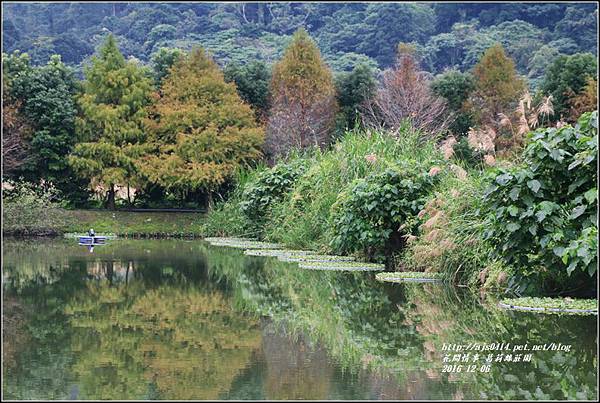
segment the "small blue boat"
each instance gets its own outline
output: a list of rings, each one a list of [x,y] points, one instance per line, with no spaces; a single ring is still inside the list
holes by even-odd
[[[101,245],[105,244],[108,237],[106,236],[80,236],[78,237],[79,243],[79,245]]]

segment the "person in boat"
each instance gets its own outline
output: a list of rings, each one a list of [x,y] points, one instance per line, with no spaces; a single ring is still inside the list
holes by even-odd
[[[95,240],[95,232],[91,227],[88,231],[88,236],[92,238],[91,240],[91,244],[88,245],[88,249],[90,253],[93,253]]]

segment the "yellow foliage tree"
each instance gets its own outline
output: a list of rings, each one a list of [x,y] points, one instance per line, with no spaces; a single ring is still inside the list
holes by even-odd
[[[240,99],[234,84],[225,82],[223,75],[216,64],[202,48],[197,48],[178,61],[164,80],[147,124],[153,151],[142,159],[142,171],[151,183],[155,183],[166,189],[178,191],[183,193],[200,190],[209,194],[234,175],[237,169],[261,158],[261,147],[264,141],[264,130],[256,123],[252,109]]]

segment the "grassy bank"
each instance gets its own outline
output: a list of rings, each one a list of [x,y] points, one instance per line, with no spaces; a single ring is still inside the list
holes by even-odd
[[[66,211],[67,217],[65,232],[85,232],[91,227],[98,233],[113,233],[120,236],[139,237],[203,237],[204,214],[197,213],[163,212],[137,212],[73,210]]]
[[[81,210],[73,210],[55,209],[52,213],[53,219],[51,223],[45,223],[39,226],[34,225],[15,231],[10,230],[14,228],[4,228],[4,234],[9,235],[60,235],[64,233],[85,233],[92,227],[97,234],[113,234],[126,237],[203,237],[204,214],[196,213],[133,212],[115,211]]]

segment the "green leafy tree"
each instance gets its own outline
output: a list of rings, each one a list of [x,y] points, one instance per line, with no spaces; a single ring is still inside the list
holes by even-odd
[[[571,55],[577,53],[579,48],[575,41],[569,38],[559,38],[548,43],[548,46],[555,48],[562,54]]]
[[[425,45],[425,54],[424,61],[436,72],[442,71],[447,68],[457,68],[463,63],[465,56],[474,43],[478,35],[477,27],[475,23],[455,23],[449,32],[443,32],[430,38]]]
[[[59,53],[66,64],[76,64],[91,54],[99,32],[107,29],[118,36],[121,50],[144,61],[161,46],[188,48],[199,41],[214,54],[218,64],[227,64],[230,60],[244,61],[247,53],[268,62],[282,49],[278,47],[296,29],[304,27],[316,38],[331,67],[336,70],[333,60],[346,54],[361,55],[376,59],[382,69],[393,65],[395,44],[399,41],[426,43],[432,52],[436,73],[442,72],[445,67],[471,68],[478,61],[482,53],[496,40],[502,43],[523,75],[528,60],[541,44],[567,39],[574,47],[570,52],[560,51],[565,54],[596,51],[597,10],[595,4],[575,3],[520,4],[504,3],[430,3],[279,3],[275,2],[223,4],[219,3],[183,3],[173,4],[138,2],[108,3],[89,3],[65,3],[7,4],[3,10],[3,49],[10,51],[18,49],[28,53],[36,63],[44,63],[50,55]],[[475,31],[466,35],[453,31],[455,25],[472,25]],[[461,63],[468,52],[467,64]]]
[[[542,83],[539,89],[545,94],[549,94],[553,96],[554,116],[556,119],[568,116],[569,99],[579,94],[584,88],[590,78],[596,79],[597,60],[595,56],[589,53],[580,53],[570,56],[561,56],[557,58],[547,70]]]
[[[507,55],[514,61],[516,69],[524,75],[527,71],[527,66],[533,55],[544,43],[544,39],[545,35],[543,31],[533,25],[523,21],[518,20],[514,21],[507,21],[479,31],[474,37],[474,42],[466,52],[463,67],[471,67],[481,56],[488,48],[496,43],[500,43],[506,51]]]
[[[10,54],[2,53],[2,77],[3,87],[12,87],[12,81],[20,74],[27,72],[31,69],[31,59],[29,55],[16,50]]]
[[[21,65],[21,70],[10,79],[10,95],[19,102],[21,113],[32,126],[32,132],[29,139],[28,162],[21,167],[19,175],[32,182],[39,182],[42,178],[45,183],[52,183],[60,192],[64,199],[78,205],[84,204],[88,197],[87,187],[88,181],[82,178],[74,180],[74,175],[66,160],[66,156],[72,151],[77,139],[75,128],[76,105],[74,99],[77,89],[77,84],[72,70],[63,63],[59,55],[53,55],[45,66],[30,66],[27,62],[21,63],[15,60],[6,60],[6,64],[12,66]],[[7,59],[21,57],[12,54]]]
[[[377,83],[372,69],[367,64],[358,64],[351,72],[345,73],[340,73],[336,78],[335,82],[337,95],[337,99],[344,122],[345,128],[353,128],[358,118],[358,112],[362,104],[373,96],[376,90]]]
[[[253,108],[259,118],[264,117],[268,108],[269,88],[269,83],[271,79],[271,73],[269,68],[264,62],[258,61],[253,61],[247,64],[243,65],[232,63],[226,66],[224,70],[224,77],[226,82],[234,82],[241,98]]]
[[[335,54],[324,54],[325,61],[335,73],[351,72],[356,67],[360,65],[367,65],[373,72],[378,71],[378,63],[372,58],[363,54],[359,54],[351,52],[345,53],[340,52]]]
[[[569,6],[564,13],[563,19],[556,24],[555,31],[556,38],[566,37],[571,39],[576,42],[579,47],[580,51],[587,52],[597,52],[598,7],[591,4],[582,4],[578,7],[577,5]]]
[[[530,59],[527,67],[528,73],[528,77],[531,79],[542,77],[550,65],[561,55],[558,49],[553,47],[549,45],[543,45],[539,50],[535,52],[531,59]]]
[[[470,95],[475,88],[475,83],[473,77],[470,73],[465,73],[455,70],[450,70],[440,75],[432,82],[431,87],[434,93],[438,96],[442,97],[447,101],[447,105],[450,110],[454,112],[455,116],[455,120],[451,123],[449,127],[452,132],[457,135],[465,134],[473,124],[471,113],[467,109],[465,104]]]
[[[76,145],[74,151],[69,157],[69,164],[79,176],[90,179],[93,186],[101,186],[108,190],[107,199],[107,208],[115,209],[115,185],[126,186],[139,184],[140,178],[138,170],[137,161],[147,148],[145,144],[146,138],[143,123],[147,115],[146,107],[150,102],[152,83],[145,71],[132,61],[126,61],[117,46],[116,40],[111,34],[99,50],[99,55],[92,58],[90,65],[86,66],[82,94],[78,99],[81,115],[76,122],[78,133],[85,141]]]
[[[358,43],[358,51],[376,59],[381,65],[392,65],[396,59],[395,49],[398,42],[415,42],[424,43],[427,37],[434,33],[435,25],[435,14],[429,4],[407,3],[398,4],[386,3],[378,4],[370,3],[365,11],[365,18],[362,22],[362,29],[355,32],[367,31],[363,40]]]
[[[251,108],[240,99],[234,84],[225,82],[223,74],[215,63],[202,48],[198,48],[176,62],[163,82],[160,97],[152,109],[152,118],[147,120],[147,126],[151,136],[152,151],[144,156],[142,164],[144,174],[151,183],[157,184],[169,191],[178,192],[182,195],[197,191],[205,192],[209,196],[234,175],[237,170],[251,164],[262,156],[260,148],[264,140],[264,131],[256,122]]]
[[[153,54],[151,58],[152,66],[154,74],[155,81],[157,85],[160,85],[162,79],[168,75],[170,69],[180,57],[184,56],[184,52],[180,49],[176,48],[171,48],[161,47],[158,51]]]
[[[148,35],[147,42],[155,43],[161,41],[170,39],[174,39],[176,34],[176,29],[173,25],[167,24],[161,24],[154,26]]]
[[[274,65],[270,89],[272,96],[271,109],[269,115],[267,127],[267,143],[268,151],[273,155],[284,154],[293,147],[303,148],[313,145],[321,147],[329,143],[337,109],[332,73],[322,60],[320,52],[316,44],[304,29],[300,29],[295,34],[282,59]]]

